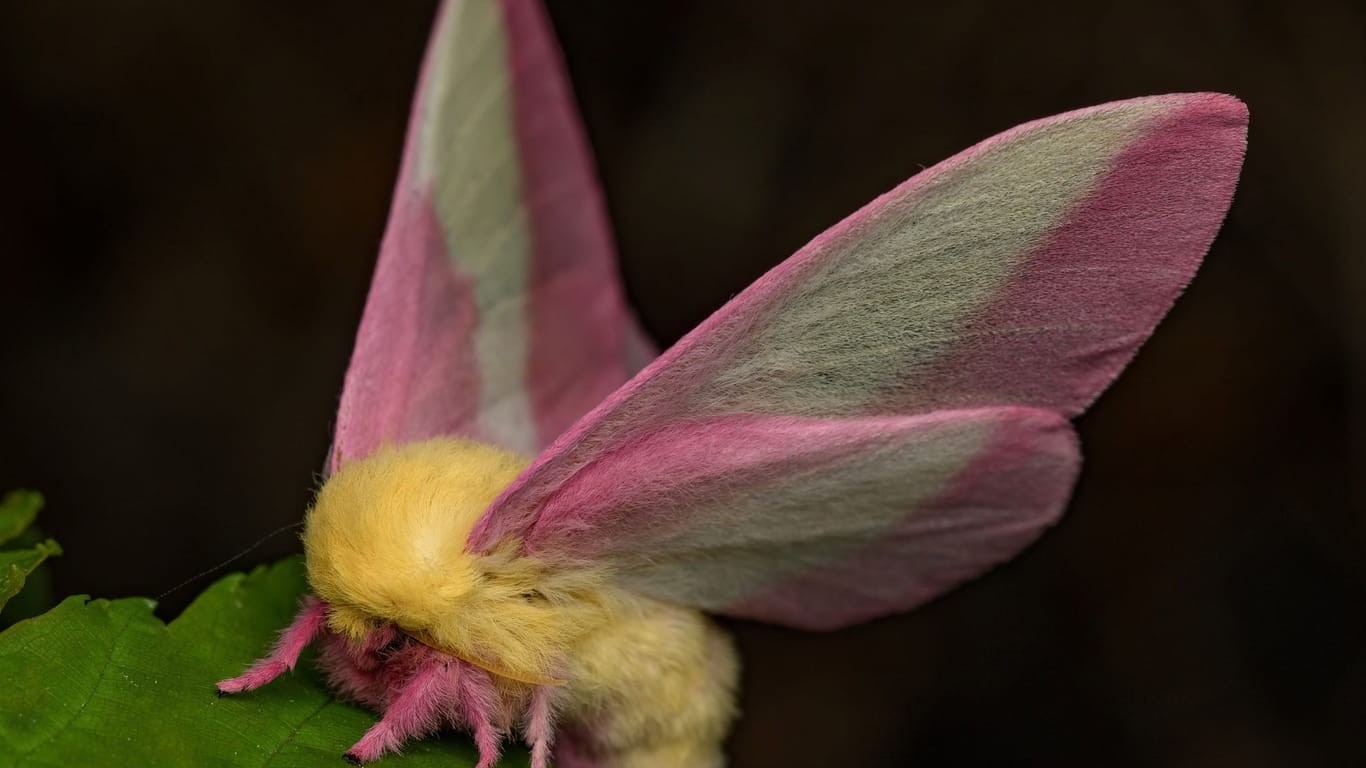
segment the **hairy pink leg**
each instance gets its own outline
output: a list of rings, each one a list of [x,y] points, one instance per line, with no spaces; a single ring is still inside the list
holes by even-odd
[[[383,627],[373,631],[360,643],[349,642],[346,638],[330,632],[324,635],[318,663],[325,673],[330,686],[340,695],[360,702],[378,710],[383,710],[390,692],[385,680],[384,667],[385,657],[380,652],[394,636],[392,628]]]
[[[301,653],[316,637],[325,626],[327,605],[320,598],[310,595],[305,597],[300,610],[290,625],[283,631],[270,653],[256,662],[240,676],[218,682],[217,689],[220,696],[255,689],[268,683],[295,666]]]
[[[395,685],[399,687],[385,708],[381,718],[344,756],[349,762],[358,765],[376,760],[386,751],[396,751],[407,739],[423,736],[437,729],[442,723],[442,706],[448,694],[444,673],[447,662],[429,652],[420,653],[411,675]]]
[[[552,690],[550,686],[538,685],[533,688],[528,710],[525,731],[526,740],[531,749],[531,768],[549,768],[549,754],[553,736],[552,710],[551,703]]]
[[[362,669],[372,670],[377,668],[383,663],[383,658],[379,652],[391,643],[398,634],[392,624],[383,624],[368,633],[361,642],[351,647],[351,656],[355,664]]]
[[[498,705],[498,693],[486,670],[458,661],[451,666],[458,676],[455,682],[456,696],[463,719],[473,731],[480,758],[476,768],[492,768],[499,759],[501,736],[493,721]]]

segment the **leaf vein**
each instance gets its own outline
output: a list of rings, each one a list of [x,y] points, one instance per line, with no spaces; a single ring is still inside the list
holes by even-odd
[[[286,736],[265,759],[261,768],[266,768],[271,765],[285,747],[296,739],[302,728],[317,716],[332,703],[332,699],[325,699],[311,712],[296,724]]]
[[[19,763],[21,765],[27,763],[30,757],[42,747],[49,743],[57,734],[65,732],[81,717],[92,700],[103,684],[124,636],[131,625],[136,613],[131,613],[114,638],[95,682],[77,710],[61,727],[52,730],[47,737],[33,745],[22,754]]]

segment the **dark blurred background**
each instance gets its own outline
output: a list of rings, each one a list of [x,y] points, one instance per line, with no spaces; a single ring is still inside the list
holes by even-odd
[[[654,337],[666,344],[822,229],[922,167],[1021,121],[1112,99],[1190,89],[1237,93],[1252,109],[1250,152],[1232,213],[1200,276],[1121,381],[1078,423],[1088,459],[1067,520],[1019,560],[915,613],[835,634],[811,635],[755,625],[736,626],[746,661],[745,716],[732,742],[736,766],[1366,766],[1366,531],[1361,477],[1366,444],[1366,14],[1361,3],[1308,0],[1279,6],[1218,0],[1136,0],[1032,4],[782,1],[658,3],[555,0],[550,6],[599,160],[630,294]],[[37,487],[49,497],[42,525],[67,548],[52,570],[58,594],[156,595],[301,515],[316,480],[397,168],[408,104],[434,3],[19,2],[0,5],[0,249],[0,487]],[[245,567],[299,550],[286,533],[234,564]],[[169,618],[209,580],[202,579],[162,600]]]

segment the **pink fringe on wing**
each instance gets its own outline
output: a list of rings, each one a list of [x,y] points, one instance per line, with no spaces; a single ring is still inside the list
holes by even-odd
[[[507,40],[507,53],[523,196],[531,238],[529,258],[532,292],[527,305],[529,330],[527,392],[533,409],[540,445],[546,445],[635,373],[625,367],[630,352],[646,348],[621,290],[608,219],[595,176],[590,149],[574,107],[572,94],[550,24],[538,2],[503,0],[500,4]]]
[[[773,618],[804,629],[829,630],[874,618],[893,610],[910,610],[1008,559],[1039,537],[1061,514],[1080,463],[1076,437],[1064,417],[1051,412],[1019,407],[938,412],[930,417],[944,423],[977,421],[988,429],[989,438],[935,495],[908,509],[877,536],[823,564],[777,582],[727,609],[732,612],[762,620]],[[878,591],[861,590],[863,584],[877,584]],[[843,589],[831,590],[829,585],[844,585]]]
[[[1193,276],[1225,216],[1242,161],[1248,109],[1236,99],[1219,94],[1181,94],[1149,99],[1166,107],[1163,113],[1112,160],[1108,171],[1095,186],[1024,259],[991,302],[983,307],[970,325],[983,328],[1049,328],[1049,334],[986,334],[938,360],[916,387],[912,407],[931,407],[941,402],[943,393],[982,391],[1011,393],[1010,402],[1057,410],[1072,418],[1080,414],[1119,375]]]
[[[407,442],[448,434],[462,434],[477,438],[478,368],[474,356],[474,333],[478,323],[471,279],[452,268],[431,194],[405,196],[403,206],[394,206],[343,388],[332,450],[327,467],[329,475],[346,462],[364,457],[385,442]]]

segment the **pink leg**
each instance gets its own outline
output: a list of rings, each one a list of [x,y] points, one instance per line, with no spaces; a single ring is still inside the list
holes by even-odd
[[[377,647],[372,647],[369,638],[361,644],[352,643],[338,635],[329,632],[324,634],[317,663],[325,673],[331,688],[343,697],[358,701],[382,712],[390,689],[385,681],[383,658],[377,651]]]
[[[351,656],[358,667],[369,670],[377,669],[381,664],[383,660],[379,652],[391,643],[397,634],[392,624],[384,624],[369,632],[359,644],[352,647]]]
[[[493,721],[498,704],[498,693],[489,675],[485,670],[463,662],[458,662],[453,668],[458,669],[457,698],[464,720],[473,730],[480,757],[476,768],[492,768],[498,760],[501,744],[501,736]]]
[[[527,716],[525,731],[526,740],[532,751],[531,758],[531,768],[549,768],[549,752],[553,737],[553,727],[551,702],[552,690],[550,686],[539,685],[533,688]]]
[[[327,605],[317,597],[310,595],[303,600],[302,607],[290,625],[283,631],[270,653],[256,662],[240,676],[218,682],[217,687],[220,696],[256,689],[270,682],[288,670],[293,669],[301,653],[316,637],[325,626]]]
[[[375,760],[388,751],[396,751],[407,739],[423,736],[437,729],[442,724],[443,704],[449,696],[449,686],[446,679],[447,662],[430,653],[423,653],[412,674],[405,680],[387,705],[381,718],[343,757],[357,766]]]

